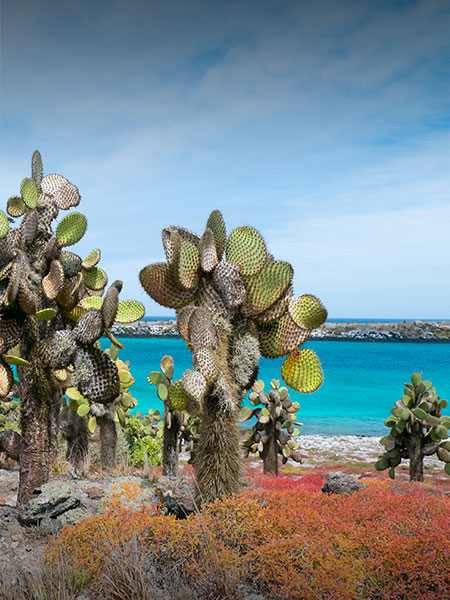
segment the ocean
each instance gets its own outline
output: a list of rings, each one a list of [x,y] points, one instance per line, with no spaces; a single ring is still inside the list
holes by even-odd
[[[396,400],[401,399],[404,383],[409,381],[411,373],[422,371],[425,379],[432,381],[437,393],[450,401],[450,344],[416,343],[313,341],[303,346],[314,349],[320,358],[324,374],[324,383],[318,391],[311,394],[302,394],[292,391],[290,397],[300,403],[299,420],[304,423],[300,433],[306,434],[382,436],[388,432],[383,424]],[[161,357],[168,353],[173,356],[175,364],[175,378],[180,378],[185,370],[191,367],[191,355],[181,338],[121,338],[125,348],[121,350],[119,355],[122,360],[129,360],[131,372],[136,381],[130,390],[138,402],[137,411],[146,412],[151,408],[162,410],[163,404],[157,397],[155,387],[146,382],[149,371],[158,370]],[[271,379],[280,378],[282,359],[261,359],[259,376],[269,387]],[[110,341],[101,339],[103,347],[107,347]]]

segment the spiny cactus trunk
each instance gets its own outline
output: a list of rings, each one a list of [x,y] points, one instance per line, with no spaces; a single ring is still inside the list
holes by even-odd
[[[107,414],[98,418],[98,422],[100,431],[100,458],[102,466],[106,468],[114,468],[116,464],[117,430],[116,425],[112,416]]]
[[[422,441],[422,437],[420,433],[415,434],[411,435],[409,442],[409,454],[410,464],[409,468],[410,480],[411,481],[423,482],[423,464]]]
[[[89,448],[89,436],[86,419],[80,417],[75,413],[69,409],[68,414],[68,421],[66,437],[67,441],[67,445],[66,458],[76,469],[80,469],[87,461]]]
[[[163,440],[162,465],[162,472],[164,476],[173,477],[178,477],[178,442],[180,429],[182,424],[181,417],[181,413],[178,411],[172,411],[171,425],[170,430],[167,426],[166,419],[164,419]]]
[[[276,436],[273,423],[271,429],[268,433],[268,441],[264,444],[264,448],[261,454],[263,461],[263,473],[270,473],[278,476],[278,456],[277,443]]]
[[[54,400],[55,390],[45,371],[31,367],[18,367],[20,380],[21,418],[22,444],[20,456],[20,474],[17,504],[22,506],[33,497],[33,491],[48,481],[49,477],[51,457],[54,452],[55,442],[51,429],[51,405]]]
[[[241,455],[237,416],[237,410],[231,398],[225,405],[222,398],[218,398],[211,394],[204,401],[204,408],[199,430],[199,439],[194,458],[194,466],[196,473],[197,490],[196,499],[199,504],[210,502],[225,495],[236,493],[240,490]]]

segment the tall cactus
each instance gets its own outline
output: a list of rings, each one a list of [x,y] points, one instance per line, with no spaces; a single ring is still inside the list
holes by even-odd
[[[389,477],[395,479],[395,468],[400,464],[402,459],[409,459],[409,467],[410,481],[423,481],[423,457],[435,454],[445,465],[445,472],[450,476],[450,442],[448,438],[448,431],[450,427],[450,416],[442,415],[442,411],[447,405],[447,401],[437,396],[431,382],[422,380],[422,373],[412,373],[411,382],[405,384],[404,394],[391,410],[391,414],[385,422],[386,426],[390,428],[390,433],[381,439],[380,443],[385,447],[385,452],[380,456],[375,465],[377,470],[389,469]]]
[[[282,455],[282,463],[285,464],[289,458],[297,462],[301,462],[301,457],[294,437],[299,435],[299,430],[294,427],[303,425],[296,421],[296,414],[300,407],[299,402],[293,402],[289,397],[289,390],[285,387],[280,387],[280,381],[273,379],[271,383],[271,389],[264,393],[264,383],[261,379],[252,386],[252,392],[249,397],[250,403],[258,408],[252,409],[246,406],[241,407],[239,421],[245,421],[252,418],[256,419],[250,437],[244,443],[247,455],[251,452],[263,458],[263,472],[278,475],[278,455]],[[257,405],[262,404],[262,408]]]
[[[215,209],[208,219],[205,231],[201,237],[181,227],[166,227],[161,234],[167,262],[149,265],[140,272],[141,284],[150,296],[161,305],[176,309],[179,332],[193,355],[193,368],[185,371],[179,391],[191,413],[196,407],[200,414],[199,437],[194,459],[199,501],[208,501],[240,490],[241,456],[238,426],[238,415],[241,402],[256,379],[260,356],[274,358],[287,355],[282,368],[282,377],[289,386],[301,392],[312,392],[322,384],[322,373],[318,357],[310,350],[298,350],[313,330],[326,320],[326,310],[316,297],[309,295],[294,297],[292,285],[293,269],[289,263],[275,260],[267,251],[265,243],[259,232],[250,227],[237,227],[227,238],[225,226],[221,213]]]
[[[109,331],[120,310],[127,321],[142,317],[143,307],[138,303],[119,303],[118,297],[123,282],[114,281],[102,298],[107,282],[107,275],[98,265],[101,251],[95,250],[84,260],[66,249],[80,240],[86,231],[87,218],[79,212],[72,212],[61,220],[53,233],[52,224],[61,210],[68,210],[80,204],[78,188],[60,175],[52,174],[44,177],[40,153],[35,151],[32,158],[32,177],[22,180],[21,195],[11,197],[7,204],[8,216],[0,210],[0,353],[0,396],[7,396],[13,383],[13,373],[9,364],[16,364],[20,387],[22,446],[18,503],[23,505],[32,495],[34,489],[48,480],[50,460],[55,449],[62,395],[58,371],[70,370],[75,385],[84,396],[95,402],[107,403],[115,399],[121,389],[116,366],[110,358],[94,345],[104,333],[118,343]],[[20,225],[10,227],[21,219]]]

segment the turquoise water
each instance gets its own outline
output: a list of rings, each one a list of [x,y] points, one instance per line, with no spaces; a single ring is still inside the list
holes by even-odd
[[[386,429],[383,424],[394,402],[402,396],[404,382],[409,381],[410,373],[423,371],[424,378],[432,381],[439,395],[450,400],[450,344],[432,343],[352,342],[315,341],[304,345],[316,351],[321,361],[324,374],[324,383],[318,391],[312,394],[291,393],[291,398],[300,402],[299,420],[305,424],[300,430],[305,434],[344,435],[385,435]],[[157,397],[155,387],[148,384],[147,377],[150,371],[159,369],[159,361],[164,354],[173,355],[175,363],[175,378],[181,377],[185,369],[191,368],[191,355],[181,338],[120,338],[125,347],[120,353],[121,360],[130,360],[131,371],[136,381],[131,390],[139,403],[138,409],[145,413],[149,408],[162,409],[162,403]],[[271,378],[280,378],[280,371],[283,359],[261,359],[259,377],[269,385]],[[110,346],[108,340],[101,340],[104,347]]]

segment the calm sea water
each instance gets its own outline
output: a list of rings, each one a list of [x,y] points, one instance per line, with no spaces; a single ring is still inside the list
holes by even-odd
[[[316,351],[321,361],[324,374],[324,383],[317,392],[310,394],[291,393],[291,398],[300,402],[299,420],[305,424],[300,431],[305,434],[346,435],[384,435],[387,431],[383,424],[393,404],[403,393],[403,383],[409,380],[411,373],[423,371],[424,378],[432,381],[439,395],[450,400],[450,344],[373,342],[352,342],[314,341],[304,345]],[[149,408],[162,409],[162,403],[157,397],[155,387],[147,383],[149,371],[158,370],[161,357],[166,354],[172,355],[175,362],[175,378],[181,377],[185,369],[191,368],[191,354],[181,339],[163,338],[121,338],[125,348],[119,352],[121,360],[130,360],[131,371],[136,381],[131,390],[139,403],[138,411],[146,412]],[[280,378],[282,359],[261,359],[259,377],[269,385],[272,378]],[[102,340],[103,347],[107,347],[110,342]]]

